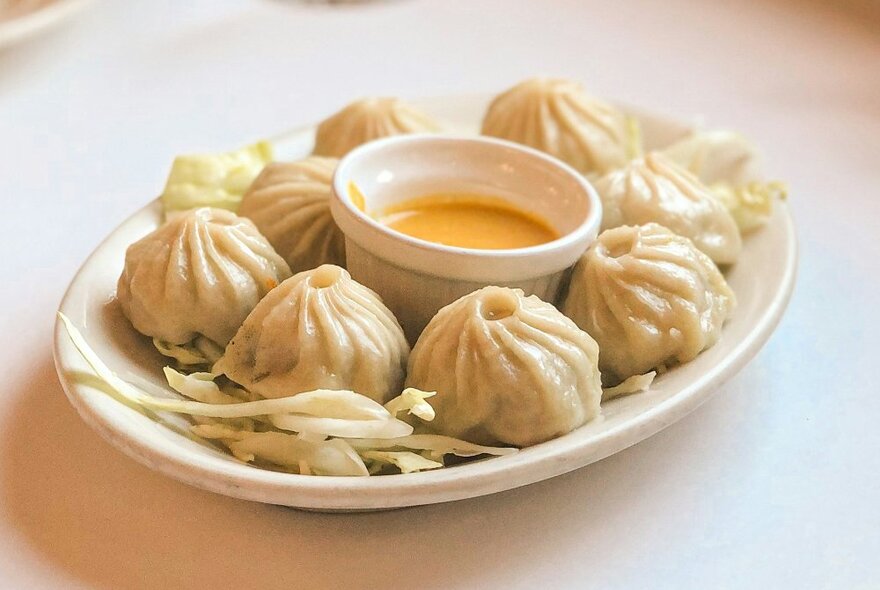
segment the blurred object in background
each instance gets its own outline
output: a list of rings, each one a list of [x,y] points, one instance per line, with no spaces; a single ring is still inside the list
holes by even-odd
[[[0,50],[38,34],[48,30],[70,17],[93,0],[0,0]]]

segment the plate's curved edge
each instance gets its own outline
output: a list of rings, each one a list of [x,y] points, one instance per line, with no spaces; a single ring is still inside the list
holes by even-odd
[[[447,502],[495,493],[533,483],[583,467],[642,441],[693,411],[758,353],[780,321],[793,291],[796,277],[798,250],[794,226],[786,205],[779,203],[788,248],[780,287],[754,327],[717,368],[631,421],[601,433],[589,441],[589,449],[570,448],[557,452],[540,452],[539,445],[528,450],[534,455],[526,464],[509,464],[500,458],[439,471],[379,478],[318,478],[268,472],[243,465],[225,465],[220,470],[216,462],[184,460],[181,456],[148,445],[134,435],[126,437],[89,400],[88,388],[66,380],[67,359],[76,354],[60,321],[55,323],[54,362],[66,395],[86,423],[114,446],[140,463],[194,487],[242,499],[324,511],[350,511],[384,509]],[[59,307],[64,310],[77,279],[103,247],[123,228],[157,204],[153,202],[130,217],[108,236],[87,259],[69,287]],[[454,481],[466,473],[466,486]]]

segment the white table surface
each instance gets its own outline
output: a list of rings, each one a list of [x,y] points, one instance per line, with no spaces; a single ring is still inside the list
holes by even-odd
[[[880,20],[847,4],[812,2],[587,1],[413,0],[330,6],[283,0],[100,2],[51,35],[0,53],[0,305],[0,376],[0,588],[800,588],[879,588],[880,582],[880,390],[877,386],[880,194]],[[320,118],[358,95],[422,96],[497,90],[539,72],[580,78],[597,94],[741,129],[765,148],[770,173],[789,181],[802,253],[798,288],[778,332],[755,360],[698,411],[653,438],[590,467],[526,488],[472,501],[378,514],[328,516],[242,502],[193,489],[153,473],[117,452],[91,432],[68,405],[55,377],[50,349],[53,312],[75,270],[105,234],[159,191],[172,156],[181,151],[224,149]]]

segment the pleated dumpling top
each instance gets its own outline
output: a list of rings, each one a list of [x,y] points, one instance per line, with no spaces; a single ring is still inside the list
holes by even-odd
[[[723,324],[735,308],[735,297],[716,265],[689,240],[657,224],[625,226],[605,231],[577,264],[562,310],[597,341],[599,346],[599,365],[606,384],[614,384],[629,377],[691,360],[718,340]]]
[[[374,292],[353,280],[343,268],[324,264],[316,269],[299,273],[284,282],[260,302],[244,322],[213,369],[260,396],[274,398],[317,389],[349,389],[383,403],[401,393],[409,350],[403,331],[392,313]]]
[[[125,265],[117,286],[117,297],[124,314],[139,332],[170,344],[182,345],[203,336],[222,348],[230,340],[249,313],[270,290],[291,275],[288,266],[250,221],[222,209],[200,208],[180,214],[129,247],[125,257]]]
[[[340,158],[356,147],[373,140],[385,137],[403,134],[435,132],[440,126],[430,117],[398,98],[369,98],[355,101],[319,124],[316,134],[314,153],[316,155]]]
[[[332,179],[338,160],[334,158],[327,158],[314,156],[295,162],[275,162],[267,165],[253,183],[245,195],[240,206],[239,214],[252,220],[260,231],[286,260],[293,273],[312,269],[324,264],[345,265],[344,236],[332,219],[329,206]]]
[[[633,161],[624,168],[611,173],[598,180],[594,185],[603,203],[602,229],[610,229],[618,226],[657,223],[693,241],[696,246],[718,264],[728,264],[736,261],[741,250],[742,242],[737,224],[727,209],[710,190],[695,176],[658,153],[651,153]]]
[[[485,444],[531,445],[561,436],[599,415],[602,392],[597,364],[598,348],[595,341],[554,307],[534,296],[524,296],[521,290],[490,286],[468,294],[440,310],[421,334],[410,357],[407,385],[438,393],[430,401],[437,413],[429,428],[439,433]]]
[[[601,174],[622,166],[640,151],[637,124],[616,108],[589,95],[579,83],[567,80],[538,78],[522,82],[498,96],[490,105],[482,123],[482,134],[517,142],[545,152],[567,163],[580,172],[586,174]]]

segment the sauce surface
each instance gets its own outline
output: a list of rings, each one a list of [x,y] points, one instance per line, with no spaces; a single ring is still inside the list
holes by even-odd
[[[430,242],[459,247],[477,249],[508,249],[529,247],[553,241],[559,237],[558,232],[545,220],[539,216],[519,208],[500,198],[474,194],[452,193],[443,193],[424,196],[404,201],[385,210],[374,216],[379,222],[401,233]]]

